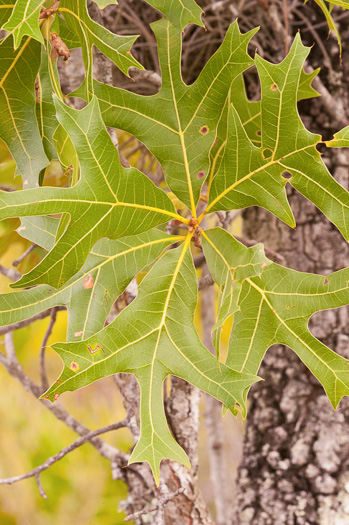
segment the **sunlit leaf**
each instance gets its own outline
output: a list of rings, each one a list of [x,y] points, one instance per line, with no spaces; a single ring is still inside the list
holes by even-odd
[[[253,375],[238,373],[222,365],[220,371],[214,357],[200,342],[193,323],[193,317],[197,299],[197,290],[194,266],[188,250],[188,239],[184,245],[168,252],[154,266],[142,282],[137,297],[112,323],[89,339],[80,343],[56,344],[52,346],[63,359],[64,367],[62,374],[43,397],[56,400],[62,392],[78,389],[98,379],[117,372],[126,372],[135,374],[141,389],[141,435],[129,462],[148,461],[158,483],[159,479],[159,464],[164,457],[190,465],[185,453],[173,438],[168,428],[163,406],[163,381],[170,374],[183,378],[222,401],[233,413],[237,412],[236,402],[246,413],[246,407],[242,394],[257,378]]]
[[[100,240],[92,249],[82,269],[61,288],[56,290],[46,284],[10,294],[0,295],[0,325],[6,325],[21,321],[54,306],[65,305],[68,310],[68,323],[67,340],[74,341],[89,337],[102,328],[112,306],[116,299],[125,289],[134,276],[138,274],[142,268],[154,261],[164,250],[168,246],[178,241],[178,237],[171,236],[154,229],[142,234],[124,238],[116,241],[105,239]],[[22,220],[21,235],[30,240],[49,250],[53,248],[59,220],[47,217],[33,217]]]
[[[55,188],[45,187],[8,194],[0,192],[0,220],[11,217],[52,214],[65,212],[70,214],[71,220],[65,232],[51,251],[37,267],[20,279],[14,286],[26,286],[44,282],[55,287],[61,286],[80,269],[87,257],[90,250],[97,240],[105,236],[115,239],[127,235],[141,233],[176,216],[171,202],[163,191],[159,189],[144,175],[133,168],[123,170],[118,158],[118,153],[103,125],[96,98],[80,112],[69,108],[56,97],[55,102],[58,121],[65,128],[74,144],[80,162],[81,178],[77,185],[71,188]]]
[[[12,33],[13,35],[15,50],[19,47],[23,37],[26,35],[35,39],[44,45],[44,40],[39,27],[39,16],[41,8],[46,0],[17,0],[8,21],[0,28]]]
[[[349,194],[329,173],[316,147],[321,141],[321,137],[306,130],[297,111],[297,93],[304,61],[310,49],[302,45],[299,35],[297,35],[289,54],[282,63],[277,65],[271,64],[257,56],[256,63],[262,86],[261,111],[261,147],[256,147],[250,140],[235,108],[231,105],[228,123],[228,136],[224,160],[212,182],[209,203],[206,212],[244,208],[251,205],[263,206],[289,225],[295,228],[295,222],[286,196],[285,185],[289,183],[318,207],[337,227],[346,239],[349,239]]]
[[[200,190],[209,167],[209,151],[216,137],[216,129],[224,106],[231,82],[243,71],[254,63],[245,51],[256,30],[242,35],[236,22],[231,25],[221,46],[205,66],[196,82],[189,86],[184,83],[180,75],[181,45],[181,32],[164,18],[151,25],[158,42],[158,50],[162,76],[162,86],[158,94],[147,97],[95,82],[95,92],[99,99],[104,120],[108,126],[121,128],[131,133],[144,143],[159,161],[164,169],[167,182],[173,192],[195,213],[195,207],[200,194]]]

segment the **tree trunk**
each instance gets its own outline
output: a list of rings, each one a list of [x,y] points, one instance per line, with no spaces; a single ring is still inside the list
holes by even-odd
[[[349,523],[349,401],[345,397],[337,411],[333,410],[321,386],[292,351],[280,345],[268,350],[258,375],[266,380],[255,385],[250,395],[250,406],[247,421],[243,457],[238,476],[238,492],[235,509],[234,525],[311,525],[344,525]],[[327,274],[349,265],[349,252],[348,245],[340,234],[314,206],[292,190],[290,198],[297,222],[297,229],[293,231],[259,207],[245,212],[245,236],[265,242],[266,246],[282,254],[286,261],[287,266],[302,271]],[[311,321],[310,328],[313,334],[331,348],[349,359],[349,309],[345,307],[316,314]],[[348,188],[349,180],[349,156],[346,152],[331,154],[331,171],[342,185]]]

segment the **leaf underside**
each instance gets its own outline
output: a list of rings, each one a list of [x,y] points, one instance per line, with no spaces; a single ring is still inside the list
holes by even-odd
[[[114,35],[90,19],[84,0],[60,0],[60,14],[51,27],[71,47],[82,47],[87,77],[76,93],[86,99],[87,105],[80,112],[66,105],[59,90],[56,65],[39,42],[44,42],[38,25],[39,1],[25,2],[30,9],[27,21],[21,0],[12,11],[0,0],[0,23],[14,34],[0,41],[0,137],[7,143],[20,173],[31,189],[0,193],[0,219],[22,217],[21,235],[48,251],[39,264],[11,286],[17,290],[0,296],[0,325],[16,323],[52,307],[63,305],[68,309],[68,342],[52,345],[64,363],[62,374],[43,396],[53,401],[66,391],[74,391],[108,375],[123,372],[135,374],[141,390],[141,435],[129,462],[148,461],[159,483],[159,464],[164,457],[189,465],[189,460],[168,429],[163,403],[163,382],[168,375],[178,376],[217,398],[229,410],[246,414],[247,395],[267,350],[274,342],[289,346],[321,382],[334,408],[349,391],[348,361],[325,346],[310,333],[307,325],[314,312],[349,304],[349,268],[326,276],[301,273],[279,266],[266,258],[262,244],[247,248],[220,227],[204,231],[202,222],[208,213],[260,205],[294,228],[295,222],[285,191],[287,182],[317,206],[349,240],[349,193],[331,177],[316,148],[322,138],[305,129],[297,110],[297,101],[318,95],[310,85],[317,71],[309,75],[302,70],[309,51],[298,34],[287,57],[279,64],[271,64],[257,55],[254,60],[247,53],[247,47],[256,30],[241,35],[236,21],[229,27],[225,40],[190,87],[181,79],[181,32],[189,22],[202,25],[201,10],[193,0],[151,0],[147,2],[167,16],[151,25],[157,40],[162,83],[159,93],[148,98],[93,80],[93,45],[108,57],[126,74],[131,65],[141,67],[130,54],[135,37]],[[233,318],[226,363],[219,363],[201,342],[193,322],[197,299],[196,275],[192,256],[200,235],[206,261],[219,290],[218,312],[213,331],[218,359],[221,328],[228,319]],[[162,165],[167,185],[181,204],[181,216],[166,193],[135,168],[123,168],[105,125],[128,131],[145,144]],[[34,187],[38,176],[54,158],[72,172],[70,187]],[[105,322],[117,298],[140,272],[146,272],[135,299],[106,327]],[[255,65],[261,82],[261,101],[247,100],[242,73]],[[327,147],[349,147],[349,126],[335,135]],[[165,234],[163,224],[176,219],[180,235]],[[199,197],[207,203],[206,210],[197,216]],[[109,2],[96,0],[101,9]]]

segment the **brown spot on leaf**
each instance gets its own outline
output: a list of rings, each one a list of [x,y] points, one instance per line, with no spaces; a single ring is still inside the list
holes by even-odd
[[[205,172],[202,170],[198,172],[197,177],[198,179],[202,179],[205,175]]]
[[[256,133],[257,136],[261,136],[261,130],[258,130]]]
[[[57,383],[59,383],[60,385],[61,381],[62,380],[57,379],[56,382]]]
[[[70,366],[71,370],[74,370],[72,371],[77,372],[79,369],[79,364],[77,362],[73,361],[72,361]]]
[[[286,171],[285,171],[281,173],[281,175],[284,179],[289,180],[292,178],[292,174],[290,172]]]
[[[89,289],[93,287],[94,283],[94,280],[91,274],[89,274],[87,278],[83,281],[83,286],[85,289]]]
[[[328,278],[326,277],[323,282],[323,285],[327,285],[329,282]]]
[[[60,57],[58,56],[63,56],[64,58],[64,62],[68,60],[70,56],[70,52],[67,46],[57,34],[58,33],[52,33],[50,38],[51,46],[51,58],[54,59]]]
[[[206,126],[202,126],[199,131],[202,135],[206,135],[209,131],[209,128]]]
[[[271,90],[273,91],[277,91],[278,89],[278,87],[276,83],[273,83],[270,87]]]

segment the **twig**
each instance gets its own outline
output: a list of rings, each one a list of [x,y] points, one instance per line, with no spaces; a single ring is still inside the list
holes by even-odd
[[[42,487],[39,479],[39,475],[68,454],[77,448],[101,434],[122,428],[127,427],[128,421],[126,417],[122,421],[91,431],[77,439],[72,443],[53,456],[49,457],[44,463],[23,475],[0,479],[0,485],[4,485],[6,484],[11,485],[28,478],[35,477],[36,480],[39,487],[40,493],[43,497],[47,497]]]
[[[37,244],[34,243],[18,258],[14,261],[12,263],[13,266],[16,267],[37,247]]]
[[[50,336],[52,332],[54,325],[56,321],[57,313],[57,306],[51,309],[50,317],[51,316],[50,322],[44,336],[41,347],[40,352],[39,360],[40,364],[40,371],[42,388],[46,391],[49,387],[49,384],[46,372],[45,359],[45,352],[47,343]]]
[[[30,377],[26,375],[17,359],[11,361],[0,352],[0,363],[6,368],[7,372],[21,384],[27,392],[31,393],[36,398],[40,397],[43,392],[40,386],[35,383]],[[81,436],[85,436],[91,432],[87,427],[75,418],[65,409],[59,404],[48,401],[44,399],[39,400],[56,418],[64,423],[71,429]],[[128,461],[128,456],[103,440],[99,437],[91,438],[91,443],[100,454],[104,458],[122,467],[126,466]]]
[[[21,273],[16,270],[9,268],[5,267],[2,265],[0,265],[0,274],[4,275],[5,276],[14,281],[16,281],[20,279],[21,277]]]
[[[53,309],[49,309],[35,315],[28,319],[11,324],[6,326],[0,327],[0,336],[5,334],[27,326],[37,320],[43,319],[51,315],[51,310]],[[54,308],[56,308],[56,312],[60,311],[65,310],[65,306],[58,306]]]
[[[133,67],[131,67],[129,71],[132,76],[136,81],[138,77],[144,80],[147,80],[153,84],[157,87],[160,88],[162,84],[162,80],[160,75],[157,73],[153,71],[149,70],[141,70],[137,68]]]

